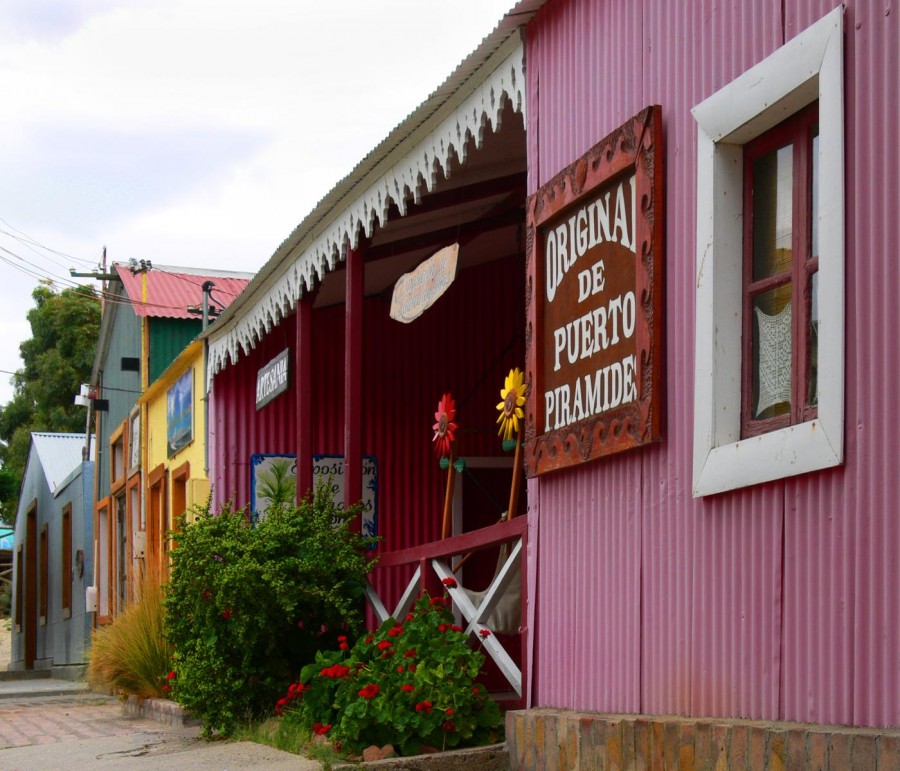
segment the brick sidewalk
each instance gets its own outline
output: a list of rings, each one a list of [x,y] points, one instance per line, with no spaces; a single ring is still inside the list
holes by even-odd
[[[121,702],[113,698],[91,693],[71,696],[12,698],[0,700],[0,750],[9,748],[54,743],[62,741],[123,735],[147,728],[159,730],[159,725],[154,722],[123,716]]]

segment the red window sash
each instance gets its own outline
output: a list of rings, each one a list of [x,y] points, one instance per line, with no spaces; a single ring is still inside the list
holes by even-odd
[[[818,105],[814,104],[747,144],[744,151],[743,230],[742,361],[741,437],[748,438],[813,419],[817,416],[817,408],[806,404],[809,358],[809,323],[811,312],[812,277],[818,268],[818,255],[811,255],[812,215],[812,141],[813,129],[818,120]],[[791,361],[792,375],[790,412],[763,420],[753,417],[753,301],[758,295],[791,282],[792,332]],[[786,145],[792,145],[793,178],[792,209],[792,262],[789,270],[753,281],[753,163],[757,158]]]

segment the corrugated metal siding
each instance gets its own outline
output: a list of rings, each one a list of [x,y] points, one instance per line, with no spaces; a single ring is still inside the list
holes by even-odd
[[[198,319],[184,319],[152,318],[148,321],[150,326],[149,335],[150,339],[149,362],[149,382],[153,383],[200,332],[202,328],[202,321]]]
[[[832,9],[833,1],[681,3],[572,0],[548,4],[527,30],[529,188],[531,192],[647,103],[663,105],[667,173],[665,438],[661,445],[557,475],[551,474],[530,485],[540,498],[534,704],[575,708],[879,725],[900,725],[900,694],[893,685],[900,673],[900,583],[896,456],[900,413],[895,396],[900,358],[898,190],[900,10],[889,3],[848,2],[846,18],[847,312],[847,377],[846,462],[843,468],[696,501],[690,495],[692,465],[696,128],[689,109]]]
[[[523,366],[524,348],[523,268],[521,259],[512,257],[462,272],[446,295],[413,324],[405,325],[389,319],[389,300],[371,297],[365,301],[364,360],[363,451],[379,459],[379,530],[384,539],[381,552],[428,542],[439,538],[445,479],[438,467],[431,443],[433,414],[443,392],[450,391],[458,401],[464,456],[499,455],[501,446],[495,430],[496,406],[505,374],[513,366]],[[259,368],[286,347],[295,348],[294,315],[275,328],[250,354],[215,377],[213,462],[210,467],[218,502],[235,494],[239,506],[249,500],[249,457],[256,452],[294,452],[296,424],[293,388],[258,413],[254,406],[256,374]],[[343,450],[344,307],[334,306],[313,311],[313,396],[317,420],[314,452],[341,454]],[[379,588],[388,603],[396,601],[407,577],[401,570],[379,579]],[[510,280],[521,284],[510,292]]]
[[[847,4],[845,62],[846,202],[846,457],[845,469],[787,483],[788,501],[786,563],[795,565],[797,580],[786,585],[785,604],[798,609],[785,619],[785,707],[790,716],[814,708],[825,720],[863,725],[900,725],[900,693],[896,687],[900,657],[900,533],[898,521],[897,439],[900,417],[896,395],[900,363],[900,272],[897,267],[900,239],[897,211],[900,134],[900,9],[896,2]],[[829,3],[792,1],[786,6],[789,30],[799,31],[831,8]]]
[[[141,383],[140,372],[121,370],[121,358],[126,357],[141,357],[141,323],[128,304],[107,305],[107,313],[114,308],[116,314],[105,359],[103,363],[101,397],[109,401],[109,411],[100,414],[101,432],[97,439],[96,458],[99,472],[97,494],[99,500],[110,493],[109,464],[109,439],[111,434],[127,417],[140,395]]]

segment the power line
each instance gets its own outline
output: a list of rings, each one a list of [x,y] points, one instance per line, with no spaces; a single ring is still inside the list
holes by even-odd
[[[83,258],[79,258],[69,254],[45,246],[29,235],[20,229],[12,225],[0,216],[0,221],[9,228],[20,234],[24,239],[8,233],[7,234],[25,244],[25,238],[31,244],[59,256],[66,257],[77,262],[80,262],[86,265],[94,265],[98,263]]]

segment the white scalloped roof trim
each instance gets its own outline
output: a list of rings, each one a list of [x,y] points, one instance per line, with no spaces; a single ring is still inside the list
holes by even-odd
[[[501,114],[508,99],[515,110],[525,114],[525,85],[523,45],[519,45],[473,92],[464,102],[429,135],[341,213],[320,236],[286,267],[280,278],[249,308],[235,319],[221,335],[212,334],[209,340],[209,379],[230,363],[236,363],[241,352],[248,353],[282,319],[291,313],[305,290],[310,289],[344,258],[346,246],[356,248],[361,227],[370,238],[376,222],[386,224],[389,204],[395,200],[402,216],[406,215],[409,198],[419,203],[422,183],[430,192],[438,180],[439,169],[447,177],[450,153],[454,151],[464,163],[469,138],[473,136],[477,149],[482,145],[485,127],[489,124],[495,132],[500,130]]]

